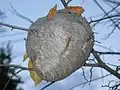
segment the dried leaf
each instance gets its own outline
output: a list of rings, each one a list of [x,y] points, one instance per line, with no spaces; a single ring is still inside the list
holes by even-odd
[[[25,61],[28,57],[28,55],[26,51],[23,57],[23,61]]]
[[[69,6],[65,8],[69,10],[70,10],[70,11],[75,13],[79,16],[80,15],[84,12],[84,9],[82,7],[78,6]]]
[[[41,80],[41,79],[37,74],[35,71],[31,70],[30,71],[30,75],[32,79],[35,83],[35,85],[39,84]],[[29,60],[28,64],[28,68],[33,68],[33,66],[31,60]]]
[[[53,20],[56,14],[57,8],[57,4],[52,8],[51,8],[49,12],[47,18],[48,16],[48,21]]]

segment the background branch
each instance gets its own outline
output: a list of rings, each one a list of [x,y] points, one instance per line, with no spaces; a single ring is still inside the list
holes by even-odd
[[[116,55],[120,55],[120,52],[106,52],[96,51],[96,53],[101,54],[109,54]]]
[[[87,84],[88,83],[92,81],[94,81],[98,80],[102,78],[104,78],[111,75],[112,74],[108,74],[97,78],[92,79],[88,81],[84,82],[72,87],[72,88],[69,89],[72,90],[76,87]]]
[[[102,6],[97,2],[99,1],[93,0],[97,5],[105,14],[107,16],[109,16]],[[119,24],[118,26],[112,18],[109,18],[110,20],[115,26],[116,27],[120,30]]]
[[[84,67],[100,67],[97,63],[95,64],[89,63],[85,63]]]
[[[13,77],[15,75],[12,75],[8,80],[3,89],[3,90],[7,90],[6,89],[10,81]],[[14,74],[17,74],[23,70],[21,69]]]
[[[11,28],[11,30],[16,29],[24,31],[28,31],[30,29],[26,28],[20,27],[13,25],[8,24],[1,22],[0,21],[0,25],[1,25]]]
[[[65,0],[61,0],[61,1],[65,8],[67,7],[67,4]]]
[[[48,84],[39,90],[44,90],[45,89],[54,83],[56,83],[54,81]]]
[[[73,0],[69,0],[66,2],[65,0],[61,0],[61,1],[65,8],[69,5],[68,4]]]
[[[98,22],[108,19],[115,17],[120,17],[120,15],[118,13],[117,15],[113,15],[105,17],[99,19],[93,20],[90,21],[89,24],[96,22]]]
[[[97,53],[94,49],[92,52],[93,55],[96,59],[97,60],[100,67],[105,69],[106,70],[110,73],[117,77],[119,80],[120,78],[120,74],[116,71],[106,65],[97,54]]]
[[[10,10],[12,13],[21,18],[31,23],[35,23],[29,18],[24,16],[18,12],[17,11],[14,7],[10,4],[12,10]]]
[[[29,68],[20,66],[21,65],[9,64],[0,64],[0,67],[11,67],[18,68],[24,70],[31,70]]]

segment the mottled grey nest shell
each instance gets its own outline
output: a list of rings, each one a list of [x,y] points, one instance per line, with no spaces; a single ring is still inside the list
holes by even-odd
[[[90,54],[93,47],[94,40],[93,35],[93,33],[90,26],[86,20],[86,19],[81,16],[77,16],[73,13],[70,13],[64,12],[61,10],[62,11],[58,11],[54,19],[50,21],[47,20],[47,16],[39,19],[34,23],[30,26],[27,38],[26,45],[26,49],[29,57],[32,61],[34,68],[37,73],[42,79],[42,80],[51,81],[55,81],[60,80],[68,76],[72,73],[78,69],[83,65],[84,65]]]

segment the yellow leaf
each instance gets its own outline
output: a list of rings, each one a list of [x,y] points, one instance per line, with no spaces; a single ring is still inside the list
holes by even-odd
[[[25,61],[28,57],[28,55],[26,51],[23,57],[23,61]]]
[[[84,9],[82,7],[78,6],[69,6],[65,8],[69,10],[72,12],[76,13],[77,15],[81,15],[84,11]]]
[[[41,82],[41,78],[39,77],[35,71],[31,70],[30,71],[30,75],[32,79],[35,83],[35,85],[39,84]],[[29,60],[28,64],[28,68],[33,68],[33,65],[31,60]]]
[[[51,8],[49,12],[47,18],[48,16],[48,21],[53,20],[56,14],[57,8],[57,4],[52,8]]]

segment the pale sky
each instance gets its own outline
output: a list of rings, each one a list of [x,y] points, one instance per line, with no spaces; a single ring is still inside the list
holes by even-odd
[[[30,24],[32,24],[25,20],[24,20],[17,16],[13,15],[10,11],[10,4],[12,4],[15,9],[20,13],[25,16],[29,17],[30,19],[34,21],[39,18],[44,16],[47,15],[48,11],[56,4],[58,5],[58,9],[64,8],[63,7],[63,6],[60,1],[61,0],[1,0],[0,3],[0,9],[6,13],[7,17],[3,22],[10,24],[12,24],[18,26],[29,28]],[[27,60],[26,62],[22,62],[23,57],[25,50],[25,44],[24,39],[27,35],[27,33],[23,31],[13,30],[15,31],[9,31],[11,29],[7,28],[8,30],[8,32],[7,32],[0,34],[0,43],[2,42],[7,43],[8,40],[12,41],[13,49],[13,61],[12,63],[24,66],[27,66]],[[72,87],[80,83],[85,81],[85,80],[81,72],[81,70],[78,70],[68,77],[62,80],[57,82],[46,89],[44,90],[68,90]],[[98,25],[98,27],[94,28],[93,27],[93,31],[101,33],[95,37],[97,41],[98,40],[101,41],[103,45],[109,47],[113,50],[120,50],[119,46],[119,42],[117,46],[116,44],[117,41],[116,38],[119,38],[119,34],[117,30],[108,40],[102,40],[102,37],[106,35],[108,32],[106,25],[102,24]],[[101,13],[102,13],[100,9],[97,6],[92,0],[85,0],[85,3],[83,4],[82,5],[86,11],[82,14],[88,19],[88,21],[91,16],[102,15]],[[18,74],[21,76],[23,81],[26,82],[21,86],[25,89],[23,90],[40,90],[40,87],[43,87],[46,83],[47,82],[42,82],[42,84],[35,86],[29,75],[30,74],[26,71],[22,71],[22,72]],[[101,86],[103,84],[107,81],[105,80],[99,80],[99,82],[95,82],[91,83],[91,85],[86,84],[84,87],[79,87],[72,89],[75,90],[101,90]],[[81,5],[82,2],[84,0],[74,0],[69,4],[72,5]],[[97,72],[101,70],[99,69],[100,70],[94,69],[93,68],[93,73],[94,73],[93,77],[101,76],[101,72]],[[112,60],[113,58],[115,59],[119,58],[117,57],[107,56],[107,59],[105,56],[104,59],[108,60],[108,59]],[[105,50],[99,47],[94,47],[98,50]],[[109,8],[102,3],[106,9],[106,10]],[[89,72],[88,68],[86,68],[86,72],[87,72]],[[89,79],[89,75],[86,73],[86,76],[87,74]],[[104,90],[104,88],[102,88],[102,90]],[[107,73],[103,71],[105,70],[102,71],[105,73]]]

